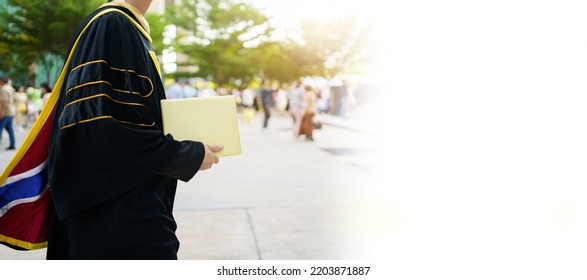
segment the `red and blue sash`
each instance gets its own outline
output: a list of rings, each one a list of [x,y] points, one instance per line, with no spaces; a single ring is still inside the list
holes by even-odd
[[[37,121],[25,141],[0,177],[0,242],[15,248],[27,250],[43,248],[47,246],[48,217],[53,208],[48,184],[47,167],[48,144],[52,125],[53,107],[49,108],[48,112]]]

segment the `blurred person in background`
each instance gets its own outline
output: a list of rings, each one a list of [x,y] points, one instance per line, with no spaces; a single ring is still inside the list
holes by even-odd
[[[242,97],[243,115],[243,119],[246,123],[250,123],[254,118],[256,111],[254,107],[255,98],[255,94],[253,90],[248,85],[242,92]]]
[[[27,93],[27,101],[26,106],[27,104],[26,113],[26,117],[24,123],[23,128],[27,128],[30,124],[34,124],[38,118],[39,116],[39,110],[35,102],[29,99],[28,98],[29,95]]]
[[[254,92],[250,87],[251,86],[247,86],[242,92],[242,104],[244,108],[253,108],[255,95]]]
[[[167,99],[175,99],[184,98],[184,88],[181,82],[175,81],[173,84],[168,87],[166,91],[166,95]]]
[[[294,119],[294,123],[293,128],[294,136],[297,137],[300,135],[300,129],[303,115],[304,97],[304,90],[302,82],[295,82],[292,86],[290,91],[289,106],[290,111]]]
[[[275,93],[275,106],[278,111],[282,114],[286,114],[287,113],[288,101],[287,97],[286,92],[283,88],[284,87],[278,87],[277,91]]]
[[[198,90],[198,97],[207,97],[216,96],[217,94],[217,93],[213,88],[208,85],[205,85],[203,89]]]
[[[305,91],[303,97],[303,106],[302,117],[299,135],[305,135],[305,140],[310,141],[314,141],[313,134],[314,124],[313,120],[316,110],[316,105],[317,97],[316,93],[310,85],[305,85]]]
[[[191,86],[189,82],[189,80],[186,80],[182,83],[183,95],[186,98],[192,98],[197,97],[198,93],[195,87]]]
[[[263,127],[264,129],[268,127],[268,123],[271,116],[271,110],[274,104],[274,96],[273,98],[274,91],[271,86],[271,84],[270,80],[264,80],[264,81],[259,92],[259,95],[263,109],[264,115]]]
[[[328,86],[324,86],[320,92],[319,97],[317,101],[317,113],[320,114],[324,114],[328,113],[329,108],[330,96],[330,87]]]
[[[15,138],[13,126],[13,120],[16,113],[16,107],[14,103],[14,96],[15,92],[14,88],[10,85],[9,80],[5,77],[0,77],[0,141],[2,138],[2,134],[5,129],[9,136],[9,145],[5,150],[13,150],[16,148],[15,144]]]
[[[28,100],[24,85],[18,87],[17,91],[14,96],[14,99],[16,108],[15,123],[17,131],[21,132],[24,131],[24,127],[26,126],[27,104]]]
[[[44,108],[50,96],[52,90],[49,86],[48,83],[43,83],[40,88],[41,92],[43,108]]]
[[[43,106],[42,95],[41,90],[31,85],[26,90],[27,95],[28,99],[31,104],[30,109],[32,109],[36,110],[36,115],[38,116]]]

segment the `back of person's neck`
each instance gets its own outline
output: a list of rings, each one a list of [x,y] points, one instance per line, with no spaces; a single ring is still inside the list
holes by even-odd
[[[144,16],[151,4],[152,0],[114,0],[110,2],[124,2],[128,4],[133,6],[135,8]]]
[[[139,22],[139,23],[147,34],[151,33],[150,32],[150,28],[148,23],[144,16],[144,14],[136,7],[132,4],[128,2],[132,0],[129,0],[125,1],[119,0],[114,0],[102,5],[101,7],[114,6],[120,6],[128,9],[134,16]],[[151,2],[150,0],[146,0],[146,1],[149,5]],[[148,40],[151,41],[151,39]]]

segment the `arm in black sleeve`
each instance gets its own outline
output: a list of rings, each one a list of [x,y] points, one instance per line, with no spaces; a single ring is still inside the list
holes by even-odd
[[[175,178],[185,182],[189,181],[198,171],[203,161],[205,154],[205,149],[203,143],[191,141],[181,141],[181,145],[176,157],[169,165],[159,172],[159,175]]]

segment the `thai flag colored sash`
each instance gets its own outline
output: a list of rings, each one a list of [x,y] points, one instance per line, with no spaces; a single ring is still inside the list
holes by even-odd
[[[47,168],[47,161],[49,138],[51,131],[53,111],[44,116],[44,120],[40,117],[35,125],[0,178],[0,242],[13,248],[27,250],[43,248],[47,246],[48,218],[53,208],[48,183]]]
[[[55,108],[62,86],[65,77],[69,67],[63,67],[59,77],[39,117],[24,141],[13,158],[0,176],[0,243],[15,249],[24,250],[38,249],[47,247],[49,217],[53,209],[53,205],[48,184],[47,163],[49,144]],[[69,65],[72,54],[81,36],[89,24],[89,22],[76,40],[64,65]]]
[[[0,176],[0,243],[19,250],[27,250],[38,249],[47,247],[49,219],[53,207],[48,182],[47,163],[49,144],[55,108],[62,86],[67,67],[64,67],[54,88],[38,119],[16,153]]]

